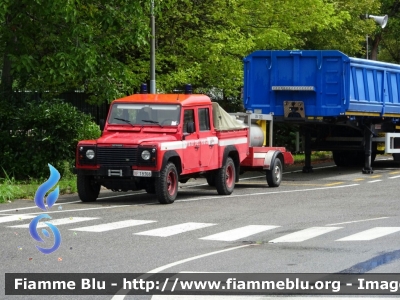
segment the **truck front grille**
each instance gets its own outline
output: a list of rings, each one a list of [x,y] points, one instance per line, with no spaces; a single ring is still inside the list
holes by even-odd
[[[130,166],[137,165],[137,148],[125,148],[103,147],[97,147],[97,164],[107,166]]]

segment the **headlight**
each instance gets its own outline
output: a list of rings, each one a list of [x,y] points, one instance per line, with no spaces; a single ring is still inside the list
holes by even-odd
[[[95,154],[94,150],[90,149],[86,151],[86,157],[89,159],[93,159],[95,155]]]
[[[141,154],[141,158],[144,160],[149,160],[151,155],[150,156],[150,152],[148,150],[144,150]]]

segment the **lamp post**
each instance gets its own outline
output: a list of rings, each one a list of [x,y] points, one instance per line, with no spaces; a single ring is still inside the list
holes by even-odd
[[[150,61],[150,93],[155,95],[156,91],[155,68],[155,27],[154,6],[154,0],[151,0],[151,45],[150,56],[151,54]]]
[[[365,14],[367,19],[370,18],[374,19],[376,23],[378,23],[381,27],[382,29],[386,27],[388,21],[388,17],[387,15],[383,16],[377,16]],[[366,59],[369,59],[368,38],[368,33],[366,36]]]

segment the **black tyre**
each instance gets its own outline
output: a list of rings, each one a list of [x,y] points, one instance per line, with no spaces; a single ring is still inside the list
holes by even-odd
[[[213,173],[212,175],[208,175],[206,178],[206,180],[209,186],[214,187],[215,185],[215,176]]]
[[[147,184],[145,189],[146,193],[151,194],[155,194],[156,192],[155,186],[154,182],[150,183]]]
[[[100,190],[100,184],[95,183],[92,177],[90,176],[86,176],[78,173],[77,178],[77,187],[79,198],[80,198],[82,202],[92,202],[97,200]]]
[[[178,175],[176,167],[173,163],[169,162],[160,173],[160,177],[156,178],[155,187],[157,197],[160,203],[165,204],[169,204],[173,203],[176,198],[178,190]]]
[[[282,176],[283,172],[282,163],[280,159],[276,157],[271,165],[271,169],[270,170],[266,170],[266,179],[269,186],[270,187],[279,187],[280,184],[282,180]]]
[[[233,162],[232,158],[228,157],[225,162],[225,163],[222,168],[220,168],[217,172],[215,176],[215,184],[218,194],[223,195],[229,195],[233,192],[235,185],[235,179],[236,174],[234,162]]]

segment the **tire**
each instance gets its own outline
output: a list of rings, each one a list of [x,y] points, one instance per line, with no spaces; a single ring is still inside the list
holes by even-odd
[[[79,198],[80,198],[82,202],[93,202],[97,200],[100,190],[100,184],[94,183],[91,176],[86,176],[81,174],[77,174],[77,187]]]
[[[178,175],[176,167],[173,163],[169,162],[160,173],[160,177],[156,178],[155,186],[156,194],[158,199],[161,204],[169,204],[173,203],[176,198],[178,190]]]
[[[225,163],[222,168],[218,169],[218,170],[215,176],[215,184],[218,194],[223,195],[229,195],[233,192],[235,185],[235,179],[236,174],[234,162],[233,162],[232,158],[228,157],[225,162]]]
[[[215,185],[215,177],[214,175],[210,175],[206,177],[206,180],[209,186],[214,187]]]
[[[266,180],[270,188],[271,187],[279,187],[279,186],[281,183],[282,179],[282,175],[283,171],[282,164],[281,160],[279,158],[275,158],[271,166],[271,169],[266,171]]]
[[[146,193],[151,194],[155,194],[156,192],[154,181],[153,183],[149,183],[147,184],[145,189]]]
[[[363,151],[332,151],[333,157],[333,159],[335,163],[338,167],[360,167],[364,166],[365,160],[365,155]],[[371,163],[372,161],[372,155],[371,157]]]

